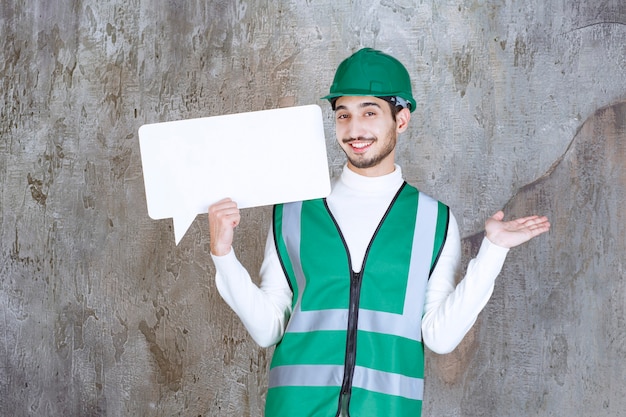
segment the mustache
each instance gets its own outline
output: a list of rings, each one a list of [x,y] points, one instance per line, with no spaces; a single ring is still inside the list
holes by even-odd
[[[355,141],[376,141],[376,138],[374,137],[366,137],[360,136],[356,138],[346,138],[342,139],[342,143],[347,144],[348,144]]]

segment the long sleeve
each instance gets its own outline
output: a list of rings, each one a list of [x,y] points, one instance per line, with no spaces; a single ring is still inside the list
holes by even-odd
[[[259,287],[253,282],[250,275],[237,258],[232,249],[229,254],[222,256],[212,256],[216,269],[216,285],[221,296],[239,317],[255,342],[263,347],[273,346],[282,338],[286,324],[291,313],[292,293],[283,271],[274,245],[272,233],[268,233],[263,264],[260,271],[261,281]]]
[[[478,254],[469,264],[464,279],[456,286],[455,279],[461,256],[461,245],[457,222],[451,214],[446,242],[436,267],[427,285],[422,326],[423,340],[430,349],[438,353],[448,353],[457,346],[475,322],[478,315],[488,301],[493,291],[495,280],[500,271],[508,250],[497,246],[484,239]],[[260,272],[261,282],[258,287],[232,251],[223,257],[212,256],[216,269],[216,283],[218,290],[225,301],[240,318],[253,339],[261,346],[266,347],[278,343],[282,337],[291,313],[292,293],[280,263],[274,242],[271,230],[267,238],[264,260]],[[401,171],[398,166],[395,172],[385,177],[363,178],[345,168],[339,181],[333,184],[333,190],[327,201],[342,231],[351,255],[354,270],[359,272],[370,239],[398,188],[403,182]]]
[[[442,354],[451,352],[459,344],[475,322],[479,314],[487,303],[492,294],[496,278],[502,268],[508,249],[494,245],[488,239],[484,238],[477,256],[469,262],[466,273],[462,281],[455,287],[455,277],[461,257],[461,243],[456,219],[451,214],[449,227],[445,245],[438,263],[431,277],[427,286],[422,329],[424,343],[434,352]]]

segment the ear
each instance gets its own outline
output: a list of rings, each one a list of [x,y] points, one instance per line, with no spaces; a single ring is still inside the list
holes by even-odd
[[[404,108],[398,112],[396,116],[396,129],[398,134],[402,133],[408,129],[408,127],[411,116],[410,110],[406,108]]]

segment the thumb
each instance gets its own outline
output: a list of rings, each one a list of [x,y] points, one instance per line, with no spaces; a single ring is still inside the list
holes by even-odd
[[[493,219],[498,221],[502,221],[504,217],[504,214],[502,210],[498,210],[492,217]]]

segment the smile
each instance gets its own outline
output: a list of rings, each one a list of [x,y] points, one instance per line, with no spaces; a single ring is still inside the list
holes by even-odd
[[[360,138],[349,139],[343,140],[344,144],[349,145],[352,150],[359,153],[366,151],[370,147],[376,142],[376,139],[371,138],[359,137]]]

